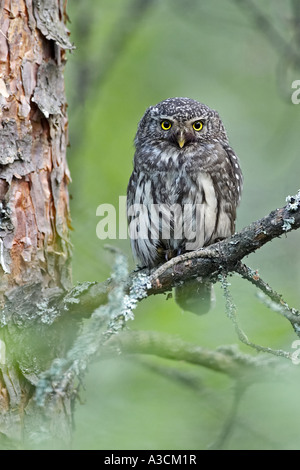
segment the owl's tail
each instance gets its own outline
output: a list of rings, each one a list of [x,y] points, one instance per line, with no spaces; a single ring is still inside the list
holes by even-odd
[[[188,311],[200,315],[207,313],[213,306],[215,300],[213,288],[212,284],[209,282],[202,282],[196,279],[191,280],[186,282],[181,286],[177,286],[175,289],[175,301],[184,311]]]

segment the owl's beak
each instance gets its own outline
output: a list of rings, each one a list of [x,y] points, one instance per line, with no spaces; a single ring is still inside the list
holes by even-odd
[[[183,138],[179,139],[178,138],[178,143],[180,148],[184,148],[183,147],[185,143],[185,139]]]
[[[185,138],[183,132],[179,132],[181,133],[177,136],[177,141],[180,148],[184,148],[183,147],[185,143]]]

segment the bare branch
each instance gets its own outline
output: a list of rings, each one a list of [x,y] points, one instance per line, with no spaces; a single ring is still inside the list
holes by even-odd
[[[264,35],[268,40],[271,46],[281,53],[282,57],[289,60],[294,62],[300,64],[300,55],[298,50],[292,44],[288,43],[282,35],[276,28],[272,22],[269,18],[260,8],[254,1],[250,0],[235,0],[235,3],[241,8],[245,9],[246,13],[251,15],[254,22],[258,28]],[[295,14],[297,13],[295,5]],[[297,0],[295,0],[294,4],[296,4]]]

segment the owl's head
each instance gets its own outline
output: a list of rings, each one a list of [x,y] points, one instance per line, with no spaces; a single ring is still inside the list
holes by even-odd
[[[226,132],[218,113],[207,106],[197,101],[187,98],[169,98],[147,109],[139,124],[135,140],[135,145],[138,146],[145,143],[153,143],[167,142],[181,149],[195,143],[208,143],[215,139],[227,142]]]

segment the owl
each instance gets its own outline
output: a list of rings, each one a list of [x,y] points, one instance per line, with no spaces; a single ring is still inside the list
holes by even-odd
[[[129,182],[127,192],[127,215],[133,255],[140,267],[155,267],[178,255],[208,246],[233,234],[235,229],[236,209],[240,200],[243,180],[238,158],[229,144],[226,132],[218,113],[204,104],[189,98],[169,98],[147,109],[139,124],[135,139],[134,167]],[[212,292],[211,284],[195,278],[181,286],[177,287],[175,293],[176,301],[183,309],[198,313],[204,313],[210,309]]]

